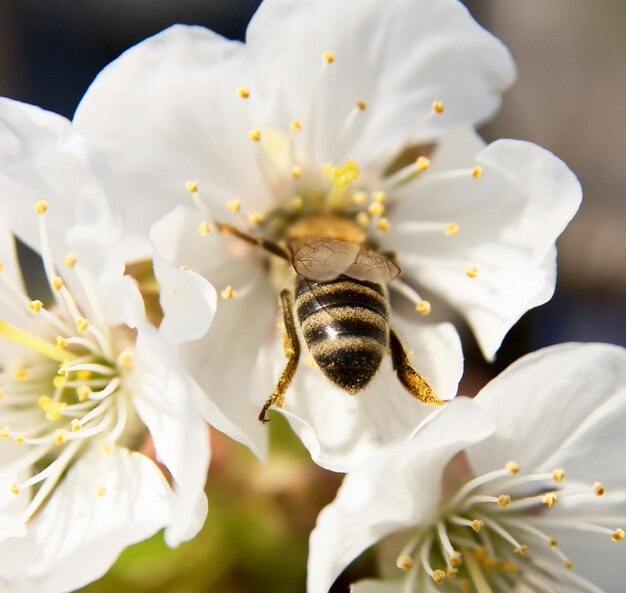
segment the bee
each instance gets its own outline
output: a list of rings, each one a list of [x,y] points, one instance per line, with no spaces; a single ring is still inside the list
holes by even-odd
[[[363,229],[351,219],[330,215],[309,215],[296,220],[287,226],[278,242],[249,235],[228,224],[216,223],[218,230],[266,250],[291,271],[293,287],[280,289],[280,302],[284,327],[284,350],[287,361],[274,390],[261,409],[259,420],[263,423],[268,422],[267,413],[272,406],[284,407],[286,392],[295,374],[301,352],[300,342],[294,315],[295,310],[300,330],[314,361],[325,376],[339,388],[353,395],[364,389],[371,381],[380,367],[386,353],[390,351],[393,368],[400,382],[411,395],[422,402],[437,405],[443,404],[426,381],[413,367],[408,354],[390,323],[390,310],[387,284],[402,273],[392,256],[379,252],[370,245]]]

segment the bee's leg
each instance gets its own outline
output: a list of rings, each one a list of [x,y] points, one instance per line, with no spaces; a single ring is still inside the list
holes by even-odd
[[[228,224],[215,221],[216,226],[220,233],[234,236],[246,242],[264,249],[270,253],[291,262],[291,258],[288,252],[278,244],[269,240],[262,238],[257,238],[247,234]]]
[[[393,369],[394,369],[402,385],[417,399],[426,404],[442,405],[446,402],[438,398],[423,377],[418,374],[411,364],[409,356],[394,330],[390,329],[390,345]]]
[[[300,356],[300,345],[293,316],[291,296],[287,289],[281,291],[280,295],[284,326],[284,331],[283,342],[285,355],[287,359],[287,363],[278,380],[277,385],[274,391],[264,404],[259,416],[259,420],[263,423],[270,421],[266,417],[266,413],[271,406],[275,405],[282,408],[285,404],[284,399],[284,395],[294,376]]]

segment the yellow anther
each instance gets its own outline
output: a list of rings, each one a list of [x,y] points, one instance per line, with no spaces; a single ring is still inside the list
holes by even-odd
[[[300,167],[295,165],[291,167],[291,176],[296,179],[301,177],[302,171]]]
[[[514,553],[518,555],[524,556],[528,548],[528,546],[526,545],[522,545],[513,549]]]
[[[519,464],[515,461],[513,460],[509,460],[511,461],[506,462],[505,467],[506,470],[510,473],[514,475],[519,473],[521,469]]]
[[[387,232],[391,229],[391,225],[388,219],[383,217],[379,219],[377,223],[377,227],[379,231],[383,232]]]
[[[414,561],[408,554],[403,554],[397,557],[396,566],[402,570],[407,571],[411,569],[414,565]]]
[[[508,495],[504,494],[499,496],[497,502],[499,507],[504,508],[511,504],[511,497]]]
[[[480,166],[476,166],[472,168],[471,173],[472,177],[476,178],[477,179],[481,177],[483,170],[484,169]]]
[[[255,212],[248,215],[248,219],[251,224],[256,225],[260,224],[265,219],[265,215],[261,213]]]
[[[44,200],[40,200],[35,203],[35,210],[37,214],[42,215],[46,213],[48,209],[48,203]]]
[[[476,519],[471,522],[471,528],[477,533],[479,533],[484,526],[484,521]]]
[[[488,556],[487,557],[487,552],[484,546],[480,546],[474,550],[474,556],[478,562],[485,562]]]
[[[459,233],[459,225],[455,223],[449,223],[446,227],[445,231],[444,232],[446,236],[453,236]]]
[[[574,568],[574,566],[573,562],[568,560],[569,561],[565,561],[563,565],[566,569],[570,570]]]
[[[38,313],[41,309],[43,307],[43,303],[39,300],[34,300],[29,303],[29,308],[36,313]]]
[[[28,371],[25,369],[18,369],[15,373],[15,380],[21,382],[27,380],[29,376]]]
[[[358,224],[362,227],[366,227],[369,225],[370,219],[369,215],[365,212],[362,211],[357,214],[355,219],[357,223]]]
[[[565,476],[565,471],[566,470],[558,468],[560,469],[555,469],[553,472],[552,477],[555,482],[560,483],[564,480]]]
[[[351,201],[356,205],[361,205],[365,204],[367,200],[367,196],[366,192],[360,191],[360,192],[353,193],[351,197]]]
[[[119,367],[127,369],[133,366],[134,360],[134,353],[130,351],[121,351],[117,358],[117,363]]]
[[[228,210],[235,213],[240,211],[241,207],[241,203],[239,199],[232,199],[227,202],[226,206]]]
[[[450,578],[454,579],[458,573],[458,569],[453,567],[448,567],[446,571],[446,575]]]
[[[626,535],[624,530],[620,528],[614,530],[611,536],[611,539],[616,542],[622,541]]]
[[[431,303],[426,300],[422,300],[417,303],[415,307],[416,311],[422,315],[428,315],[431,311]]]
[[[232,287],[233,286],[228,285],[222,290],[220,294],[222,298],[226,300],[229,299],[233,298],[235,296],[236,292]]]
[[[238,87],[237,92],[238,96],[243,99],[246,99],[250,97],[250,91],[248,87],[246,86],[242,86]]]
[[[322,60],[327,63],[330,64],[334,62],[335,60],[335,56],[332,52],[328,51],[323,51],[322,54]]]
[[[559,543],[557,539],[553,537],[552,536],[549,540],[548,545],[550,548],[554,548],[558,547]]]
[[[85,381],[89,380],[92,376],[92,371],[82,369],[84,370],[80,370],[76,371],[76,378],[81,381]]]
[[[312,356],[310,355],[308,355],[305,359],[305,363],[307,367],[312,368],[314,367],[315,363],[315,362]]]
[[[437,569],[433,571],[432,578],[435,583],[440,584],[444,581],[446,577],[446,573],[442,570],[441,569]]]
[[[67,253],[64,259],[64,265],[69,268],[73,268],[75,265],[78,259],[77,255],[74,253]]]
[[[432,107],[433,111],[437,114],[441,114],[443,113],[445,109],[445,105],[442,101],[438,100],[437,100],[432,103]]]
[[[67,406],[67,404],[62,402],[51,402],[43,409],[46,413],[46,418],[51,421],[55,421],[59,420],[62,416],[62,412]]]
[[[86,318],[82,317],[80,317],[76,319],[76,326],[78,333],[82,333],[86,332],[89,327],[89,322]]]
[[[386,197],[386,193],[383,191],[376,191],[372,193],[372,200],[375,202],[382,203],[385,201]]]
[[[385,205],[379,202],[373,202],[369,205],[368,210],[368,212],[373,216],[381,216],[383,215],[385,211]]]
[[[14,438],[14,442],[17,444],[22,444],[25,442],[25,438],[24,437],[22,434],[16,434]]]
[[[605,488],[602,483],[598,482],[594,482],[593,487],[594,491],[597,496],[603,496],[606,492]]]
[[[101,485],[97,487],[96,493],[98,497],[104,497],[106,493],[106,490],[104,486]]]
[[[0,438],[5,440],[9,439],[10,435],[10,426],[6,425],[0,428]]]
[[[421,172],[426,170],[430,168],[431,163],[430,159],[424,156],[419,156],[416,160],[415,164],[417,171]]]
[[[249,137],[251,141],[257,142],[261,140],[261,132],[259,129],[255,128],[256,129],[252,129],[249,133]]]
[[[510,575],[514,575],[517,571],[517,566],[514,562],[510,561],[504,561],[501,566],[502,570],[503,570]]]
[[[76,419],[76,418],[71,421],[71,426],[72,432],[76,432],[82,429],[82,425],[80,421],[80,420]]]
[[[337,187],[346,187],[351,183],[359,178],[360,172],[359,165],[354,161],[346,161],[341,167],[332,167],[330,171],[330,177],[333,184]]]
[[[455,568],[461,566],[462,562],[462,556],[460,552],[456,551],[455,551],[450,555],[449,559],[450,565]]]
[[[189,270],[191,269],[188,265],[182,264],[184,265],[180,265],[179,268],[181,270]]]
[[[188,192],[193,193],[197,193],[198,191],[198,185],[197,181],[191,180],[185,182],[185,188]]]
[[[294,132],[298,132],[302,130],[302,124],[300,120],[296,119],[295,119],[290,122],[289,127],[290,131],[296,133]]]
[[[543,499],[543,503],[547,505],[550,509],[558,500],[558,497],[556,493],[552,492],[549,492],[544,495]]]
[[[92,394],[92,390],[89,386],[84,385],[80,386],[76,389],[77,396],[80,402],[83,402],[89,399],[91,392]]]
[[[4,264],[1,260],[0,262],[0,271],[3,271],[4,269]]]
[[[0,401],[4,396],[4,391],[3,393],[2,389],[0,389]]]
[[[465,271],[466,275],[470,278],[474,279],[478,276],[479,270],[477,266],[473,265],[472,266],[468,266]]]
[[[359,110],[364,111],[367,109],[368,105],[369,104],[365,101],[363,100],[359,100],[356,102],[356,106],[357,106]]]
[[[67,435],[66,431],[61,429],[62,430],[56,430],[54,433],[54,444],[58,446],[65,444],[67,441]]]
[[[202,236],[204,236],[208,235],[211,231],[211,227],[209,223],[205,221],[204,221],[198,225],[197,230],[198,234]]]
[[[63,280],[59,276],[55,276],[54,278],[53,276],[51,283],[53,290],[58,291],[64,286]]]
[[[56,373],[61,376],[66,376],[68,372],[66,367],[63,365],[61,365]]]
[[[47,395],[43,395],[38,398],[38,405],[41,409],[45,409],[52,401],[51,397]]]
[[[10,488],[10,492],[15,495],[18,495],[19,493],[19,488],[17,484],[15,483],[13,483]]]
[[[58,375],[53,378],[52,383],[55,388],[56,389],[60,389],[64,387],[68,380],[66,376],[62,376]]]
[[[291,208],[296,211],[302,209],[304,205],[304,201],[302,197],[298,196],[294,196],[291,200]]]

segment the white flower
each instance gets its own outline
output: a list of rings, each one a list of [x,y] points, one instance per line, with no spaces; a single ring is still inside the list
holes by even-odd
[[[0,418],[0,591],[57,593],[73,590],[101,577],[124,548],[164,528],[167,544],[174,546],[196,534],[207,512],[203,487],[210,458],[205,424],[193,410],[190,395],[196,387],[179,364],[176,349],[146,320],[142,300],[134,281],[126,275],[117,247],[121,232],[107,206],[105,166],[65,119],[32,107],[2,98],[0,108]],[[14,247],[14,234],[41,254],[48,286],[32,294],[26,289]],[[149,433],[162,468],[139,450]],[[52,304],[43,304],[51,290]]]
[[[491,382],[471,401],[457,397],[405,447],[379,455],[366,467],[346,477],[335,500],[322,511],[311,537],[308,571],[308,593],[325,593],[342,569],[363,550],[389,535],[386,546],[394,548],[397,567],[383,567],[387,580],[356,583],[353,592],[384,591],[388,593],[474,591],[481,593],[535,592],[566,593],[617,593],[623,586],[617,576],[624,551],[620,544],[626,523],[626,473],[623,462],[625,442],[623,427],[626,416],[626,351],[616,346],[596,344],[568,344],[552,347],[524,357]]]
[[[139,237],[154,220],[146,211],[163,214],[185,199],[185,182],[197,209],[180,205],[151,229],[160,272],[185,266],[209,279],[225,299],[219,303],[215,321],[206,337],[184,349],[185,362],[209,396],[202,411],[213,425],[246,444],[260,456],[266,455],[267,434],[256,420],[258,409],[273,390],[284,363],[280,334],[275,330],[277,294],[267,270],[272,258],[260,249],[216,233],[214,221],[227,222],[253,235],[280,240],[295,221],[310,215],[329,213],[351,221],[381,251],[393,251],[405,276],[388,284],[402,304],[412,303],[408,315],[395,308],[391,322],[406,340],[417,368],[443,400],[454,396],[462,365],[459,338],[451,324],[426,322],[431,305],[421,288],[433,294],[433,317],[442,318],[438,298],[454,305],[470,322],[487,357],[492,358],[506,332],[525,311],[549,299],[555,282],[555,240],[576,210],[580,200],[580,185],[564,164],[547,151],[527,142],[504,140],[485,147],[470,127],[492,115],[515,72],[511,58],[501,43],[476,24],[457,1],[320,0],[315,2],[266,0],[248,27],[246,44],[228,41],[203,28],[176,26],[132,48],[99,75],[80,105],[74,121],[107,155],[117,182],[115,193]],[[385,360],[373,385],[353,399],[330,384],[317,369],[300,364],[283,411],[318,464],[343,471],[362,463],[381,446],[406,440],[430,410],[410,400]],[[170,317],[172,333],[179,323],[193,324],[178,293],[165,291],[163,305]]]

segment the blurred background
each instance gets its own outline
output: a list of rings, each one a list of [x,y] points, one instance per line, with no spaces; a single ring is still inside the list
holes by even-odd
[[[528,313],[507,337],[494,365],[484,363],[469,333],[465,330],[466,374],[461,392],[471,394],[521,354],[562,341],[600,341],[626,345],[626,42],[626,2],[622,0],[523,0],[466,0],[475,18],[510,47],[519,67],[518,81],[505,97],[502,111],[481,131],[487,140],[506,137],[531,140],[558,154],[577,174],[586,193],[581,210],[559,241],[559,275],[556,295],[549,303]],[[149,593],[210,593],[291,592],[304,590],[307,538],[320,508],[332,500],[341,477],[316,468],[286,426],[275,416],[272,425],[272,453],[269,464],[262,468],[246,450],[214,433],[214,459],[208,483],[210,510],[207,522],[198,538],[174,551],[166,549],[159,535],[126,551],[106,577],[80,593]],[[175,22],[205,25],[230,38],[244,39],[246,25],[259,2],[253,0],[50,0],[0,0],[0,95],[33,103],[71,118],[77,104],[97,72],[130,46]],[[346,593],[348,582],[375,572],[373,557],[366,555],[345,573],[333,591]]]

